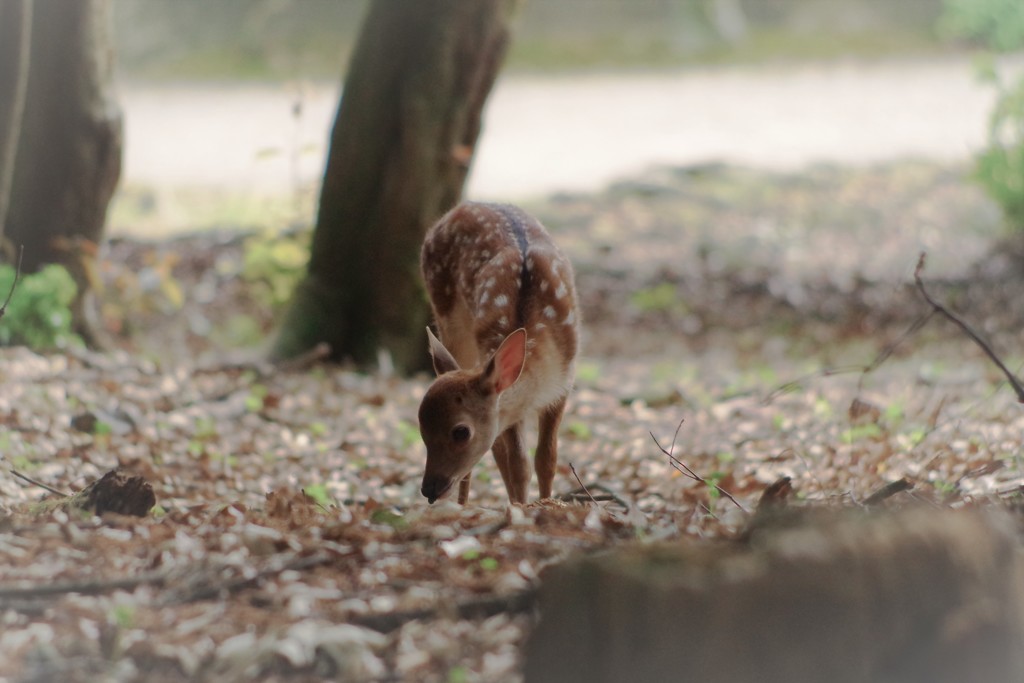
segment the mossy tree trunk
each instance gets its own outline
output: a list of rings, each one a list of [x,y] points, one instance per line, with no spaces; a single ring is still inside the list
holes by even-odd
[[[51,262],[66,266],[79,284],[79,300],[75,311],[78,330],[89,336],[84,314],[96,249],[103,235],[107,208],[120,175],[122,143],[122,117],[113,92],[110,0],[33,0],[28,74],[23,113],[16,141],[5,140],[0,146],[16,145],[10,196],[3,236],[9,248],[24,248],[23,270],[30,273]],[[0,101],[10,96],[7,90],[0,90]]]
[[[481,125],[481,111],[499,70],[507,44],[511,0],[416,0],[377,0],[370,7],[354,53],[332,133],[307,275],[296,291],[273,348],[275,358],[294,356],[321,342],[329,343],[334,357],[366,365],[375,362],[379,349],[387,350],[399,372],[421,367],[427,356],[424,329],[429,315],[417,267],[420,243],[428,225],[459,200]]]
[[[582,557],[553,569],[545,578],[540,601],[541,620],[532,633],[525,652],[524,679],[529,683],[584,681],[589,683],[687,681],[743,683],[807,683],[1024,681],[1024,560],[1012,521],[976,511],[959,512],[914,508],[895,513],[779,516],[779,527],[758,529],[748,544],[664,543],[621,548],[609,553]]]

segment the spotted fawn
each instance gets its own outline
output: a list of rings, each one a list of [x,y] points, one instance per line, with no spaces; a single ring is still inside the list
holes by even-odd
[[[421,267],[440,338],[427,330],[436,378],[427,391],[419,409],[419,428],[428,453],[421,491],[430,503],[451,493],[458,482],[458,501],[464,505],[469,493],[471,470],[488,450],[492,450],[511,503],[526,503],[531,474],[522,432],[526,418],[538,417],[538,441],[534,458],[541,499],[550,497],[557,460],[557,433],[574,375],[574,362],[578,347],[579,325],[572,266],[537,220],[514,206],[466,202],[452,209],[428,231],[421,251]]]

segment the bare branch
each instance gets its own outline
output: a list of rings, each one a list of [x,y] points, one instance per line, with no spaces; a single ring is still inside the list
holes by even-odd
[[[921,275],[924,269],[926,257],[926,253],[922,251],[914,273],[914,278],[917,286],[923,297],[932,307],[934,311],[940,313],[955,324],[971,339],[978,345],[989,358],[1002,372],[1015,392],[1019,402],[1024,403],[1024,387],[1018,379],[1005,365],[989,345],[968,323],[931,297],[925,286]]]
[[[597,502],[583,483],[575,469],[574,465],[570,462],[569,467],[580,486],[582,490],[590,499],[596,506]]]
[[[162,586],[171,578],[172,572],[165,570],[138,573],[132,576],[109,578],[85,579],[77,579],[36,583],[24,583],[0,584],[0,599],[15,598],[38,598],[63,595],[72,593],[90,595],[102,594],[117,590],[130,590],[145,584]]]
[[[716,484],[709,481],[697,474],[684,463],[673,455],[676,439],[684,421],[680,420],[674,435],[669,450],[662,446],[653,432],[648,432],[661,452],[668,457],[670,462],[676,470],[695,481],[716,490],[744,512],[749,512],[730,493]]]
[[[70,494],[68,494],[30,477],[13,468],[7,467],[8,471],[13,475],[32,485],[43,489],[55,495],[65,498],[69,497]]]
[[[503,595],[498,595],[474,597],[456,602],[453,608],[448,606],[443,609],[427,608],[368,614],[355,614],[350,617],[350,622],[382,633],[391,633],[411,621],[425,621],[446,617],[453,612],[460,619],[481,619],[501,614],[514,615],[529,612],[536,606],[539,593],[535,587]]]
[[[15,270],[14,278],[6,298],[2,306],[0,306],[0,318],[2,318],[6,312],[7,307],[11,300],[20,279],[23,253],[24,249],[23,244],[19,250],[18,259]]]
[[[900,479],[886,484],[867,497],[863,502],[863,506],[871,506],[876,505],[901,492],[913,489],[914,483],[905,478]]]

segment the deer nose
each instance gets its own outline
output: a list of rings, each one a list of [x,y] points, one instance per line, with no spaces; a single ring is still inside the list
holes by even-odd
[[[442,477],[429,477],[425,476],[422,483],[421,490],[421,494],[428,499],[428,503],[432,504],[446,493],[451,485],[450,481],[446,478]]]

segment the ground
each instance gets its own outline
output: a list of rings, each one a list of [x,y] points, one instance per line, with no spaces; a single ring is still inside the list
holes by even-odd
[[[915,487],[889,500],[889,505],[998,505],[1020,494],[1023,414],[1004,378],[973,343],[939,315],[916,327],[929,310],[911,279],[921,250],[929,253],[923,276],[931,293],[972,321],[1015,372],[1024,364],[1019,299],[1024,271],[1021,243],[1003,236],[998,213],[959,166],[906,161],[871,167],[814,167],[799,173],[775,174],[721,166],[657,169],[597,193],[565,194],[530,203],[575,263],[586,331],[582,361],[563,429],[555,500],[509,508],[490,458],[477,468],[469,505],[427,504],[417,492],[425,454],[416,429],[416,407],[429,379],[358,373],[314,361],[278,368],[219,345],[237,325],[265,333],[272,328],[272,311],[240,277],[250,237],[231,233],[189,236],[153,243],[118,238],[105,252],[103,313],[117,351],[38,354],[20,348],[2,350],[0,406],[4,463],[33,479],[63,491],[78,490],[115,466],[152,483],[159,508],[146,518],[32,512],[30,504],[52,494],[11,474],[0,477],[0,678],[13,681],[178,680],[520,680],[522,646],[535,623],[533,591],[549,566],[576,554],[629,543],[727,537],[742,529],[764,488],[782,476],[791,476],[798,504],[855,506],[884,484],[906,476]]]

